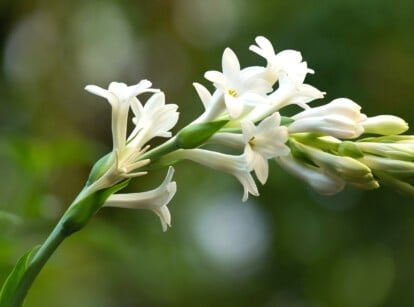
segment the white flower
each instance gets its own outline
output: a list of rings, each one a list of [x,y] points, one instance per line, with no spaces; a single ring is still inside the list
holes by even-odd
[[[136,209],[146,209],[152,211],[159,216],[162,226],[163,231],[167,230],[168,226],[171,226],[171,216],[167,205],[176,193],[176,181],[171,181],[174,171],[173,167],[170,167],[166,176],[162,184],[156,189],[141,193],[119,194],[114,194],[110,196],[103,206],[108,207],[127,208]]]
[[[215,87],[223,92],[225,104],[231,118],[237,118],[243,113],[245,105],[253,107],[262,103],[267,103],[267,99],[266,94],[272,91],[271,84],[262,78],[259,78],[256,74],[252,74],[247,70],[240,70],[240,64],[236,55],[231,49],[226,48],[223,54],[222,65],[223,72],[213,71],[207,71],[205,74],[205,78],[214,83]]]
[[[396,116],[390,115],[378,115],[380,116],[369,117],[362,123],[366,133],[371,133],[385,135],[389,135],[400,134],[408,130],[408,124],[402,119]]]
[[[90,92],[99,96],[106,98],[112,106],[112,122],[113,150],[111,155],[106,164],[107,170],[94,184],[94,189],[102,189],[113,185],[126,178],[141,176],[147,172],[135,171],[151,162],[149,159],[139,159],[142,155],[150,146],[143,146],[151,139],[158,136],[165,137],[170,137],[171,135],[169,131],[176,123],[178,119],[177,106],[173,104],[165,105],[165,97],[163,93],[156,89],[150,89],[151,82],[144,80],[133,86],[128,86],[123,83],[112,82],[109,86],[108,90],[92,85],[88,85],[85,89]],[[127,134],[128,116],[130,107],[135,114],[134,120],[135,128],[127,139]],[[147,92],[156,92],[148,100],[146,105],[142,106],[140,102],[135,96]]]
[[[320,91],[314,87],[310,85],[299,82],[297,80],[293,80],[283,73],[279,78],[279,85],[278,89],[269,95],[269,99],[272,105],[272,112],[276,111],[288,105],[296,104],[305,109],[309,108],[308,103],[316,99],[323,98],[325,93]]]
[[[367,115],[360,113],[361,107],[349,99],[343,98],[339,98],[325,105],[305,110],[291,117],[295,121],[288,126],[289,133],[314,132],[323,133],[338,138],[349,139],[359,137],[364,131],[363,124]]]
[[[226,106],[224,100],[224,95],[222,91],[218,89],[215,91],[213,95],[202,85],[198,83],[194,82],[193,85],[199,97],[202,102],[205,109],[204,113],[200,117],[196,119],[193,123],[198,123],[212,121],[214,120],[226,111]]]
[[[163,92],[159,92],[150,97],[144,106],[137,99],[132,102],[131,106],[134,114],[133,123],[135,124],[135,128],[128,139],[129,145],[132,147],[141,147],[150,140],[155,137],[171,137],[171,133],[169,130],[174,127],[178,120],[179,113],[176,111],[178,106],[174,104],[165,104],[165,96]]]
[[[281,75],[285,75],[298,84],[303,82],[307,73],[314,73],[314,71],[308,68],[306,62],[302,62],[302,56],[300,52],[292,50],[285,50],[276,54],[270,41],[266,38],[262,36],[258,36],[255,40],[258,45],[251,45],[249,49],[266,59],[267,63],[267,68],[263,71],[266,80],[273,84],[278,80]]]
[[[241,121],[241,126],[245,142],[245,154],[249,170],[254,170],[260,182],[263,184],[267,181],[268,175],[268,159],[280,156],[283,156],[288,154],[290,150],[285,144],[288,139],[288,135],[286,127],[280,125],[280,117],[279,113],[274,113],[255,126],[253,122],[246,120]]]
[[[142,80],[137,84],[132,86],[128,86],[124,83],[112,82],[109,85],[108,90],[102,88],[95,85],[89,85],[84,88],[89,92],[107,99],[112,108],[112,125],[113,149],[122,152],[126,144],[127,127],[128,115],[131,104],[136,98],[137,95],[147,92],[158,92],[158,89],[151,89],[151,82],[147,80]]]
[[[327,195],[331,195],[340,192],[344,187],[346,183],[345,181],[334,175],[325,173],[323,169],[307,164],[301,162],[297,160],[291,155],[280,157],[275,158],[275,159],[281,167],[294,176],[308,183],[313,189],[322,194]]]
[[[251,175],[246,163],[245,155],[234,155],[224,154],[212,151],[200,149],[190,149],[188,150],[180,150],[170,154],[170,159],[176,160],[187,159],[198,163],[213,169],[230,174],[237,178],[242,185],[244,189],[243,201],[247,201],[249,193],[255,196],[259,195],[256,185],[252,176]]]
[[[268,100],[269,104],[261,104],[256,106],[245,118],[248,118],[253,121],[258,121],[272,114],[289,105],[297,105],[304,109],[308,109],[310,108],[307,104],[313,100],[323,98],[325,93],[308,84],[299,83],[291,79],[285,74],[281,74],[279,77],[279,88],[272,93],[268,95]]]

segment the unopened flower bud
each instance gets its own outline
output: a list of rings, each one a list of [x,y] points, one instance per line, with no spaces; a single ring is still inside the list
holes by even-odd
[[[365,120],[362,124],[366,133],[370,133],[384,135],[390,135],[399,134],[403,133],[409,129],[408,124],[402,119],[396,116],[388,115],[380,115],[378,116],[370,117]]]

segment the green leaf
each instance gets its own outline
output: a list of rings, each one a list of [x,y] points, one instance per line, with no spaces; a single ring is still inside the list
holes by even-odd
[[[0,307],[20,307],[23,302],[19,300],[22,300],[22,295],[16,295],[18,291],[18,287],[28,268],[31,259],[34,254],[40,246],[35,246],[28,251],[20,258],[12,271],[8,277],[3,285],[2,289],[0,293]]]

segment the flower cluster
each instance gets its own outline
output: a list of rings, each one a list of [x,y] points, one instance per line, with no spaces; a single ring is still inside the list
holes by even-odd
[[[104,206],[150,209],[159,216],[165,231],[171,219],[167,205],[176,192],[176,184],[172,180],[173,170],[171,166],[181,160],[190,160],[221,172],[234,176],[244,188],[243,201],[247,200],[249,195],[260,195],[253,174],[262,185],[268,180],[269,161],[276,161],[283,169],[307,183],[314,189],[323,194],[333,194],[341,191],[346,184],[363,189],[374,189],[383,183],[414,194],[414,160],[413,137],[399,135],[408,129],[407,123],[399,117],[388,115],[369,117],[361,112],[361,106],[347,98],[337,98],[324,105],[311,107],[310,102],[323,98],[325,93],[305,83],[306,74],[314,73],[303,60],[300,51],[287,50],[276,53],[270,41],[263,37],[257,37],[255,45],[250,46],[250,50],[265,60],[265,65],[242,68],[236,55],[230,48],[226,48],[222,57],[222,71],[207,71],[204,76],[214,87],[213,93],[199,83],[193,84],[204,107],[204,112],[196,119],[173,136],[170,131],[178,120],[177,105],[165,103],[165,95],[159,90],[151,88],[151,82],[144,80],[133,86],[112,82],[107,90],[90,84],[85,90],[107,99],[112,107],[113,152],[103,158],[90,180],[90,188],[97,190],[107,188],[128,178],[142,176],[154,168],[170,167],[165,180],[158,188],[147,192],[127,194],[115,194],[109,197]],[[169,138],[166,142],[150,150],[148,142],[155,137]],[[299,111],[295,115],[288,117],[282,115],[283,108],[294,104]],[[134,113],[132,133],[127,137],[127,126],[129,110]],[[151,96],[144,105],[136,96],[149,92]],[[378,135],[370,138],[358,139],[365,134]],[[236,148],[239,154],[232,154]]]
[[[143,156],[149,148],[148,142],[155,137],[171,137],[170,129],[174,127],[178,120],[177,104],[165,104],[165,94],[159,90],[151,88],[151,82],[144,80],[130,87],[123,83],[112,82],[106,90],[94,85],[88,85],[85,89],[90,92],[107,99],[112,108],[112,125],[113,149],[109,156],[104,157],[105,165],[98,170],[103,174],[91,184],[90,190],[98,190],[110,187],[125,179],[145,175],[147,171],[139,171],[139,169],[149,164],[151,160]],[[164,182],[156,189],[148,192],[125,194],[115,194],[110,196],[104,206],[131,208],[142,208],[154,211],[160,218],[164,231],[171,220],[167,205],[176,192],[176,183],[171,181],[174,169],[170,168]],[[132,120],[135,127],[127,138],[128,122],[128,116],[131,109],[134,115]],[[136,96],[144,93],[153,93],[144,106]]]

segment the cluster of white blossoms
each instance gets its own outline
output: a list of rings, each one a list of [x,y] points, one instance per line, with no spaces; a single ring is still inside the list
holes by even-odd
[[[112,82],[107,90],[94,85],[88,85],[85,89],[90,92],[107,99],[112,108],[112,125],[113,149],[110,155],[104,160],[103,173],[99,178],[91,184],[91,190],[98,190],[111,187],[124,179],[146,175],[148,171],[140,171],[141,168],[149,164],[151,160],[142,157],[149,147],[148,142],[155,137],[171,137],[170,129],[177,123],[178,119],[177,105],[171,104],[165,104],[165,94],[159,90],[150,88],[152,84],[146,79],[133,86],[128,86],[124,83]],[[124,194],[114,194],[109,197],[104,206],[144,209],[151,210],[159,215],[164,231],[171,222],[171,217],[167,205],[176,192],[176,183],[171,181],[174,170],[171,166],[163,183],[157,188],[148,192]],[[134,115],[132,120],[135,127],[127,138],[128,122],[128,116],[131,109]],[[137,96],[144,93],[153,93],[143,106]]]
[[[362,113],[359,105],[347,98],[338,98],[324,105],[312,108],[308,103],[324,97],[324,93],[305,82],[306,74],[313,73],[298,51],[287,50],[276,53],[271,43],[265,37],[256,37],[256,45],[250,46],[250,50],[265,59],[266,65],[242,68],[236,54],[229,48],[225,49],[222,59],[222,71],[207,71],[204,77],[214,85],[213,93],[199,83],[193,83],[205,110],[200,116],[173,136],[170,131],[178,121],[177,104],[165,104],[165,96],[160,90],[152,89],[149,81],[145,80],[133,86],[112,82],[107,90],[93,85],[86,86],[86,90],[107,99],[112,107],[113,151],[101,161],[89,185],[95,190],[107,188],[128,178],[146,175],[149,169],[170,166],[165,181],[157,188],[149,192],[111,195],[103,206],[150,209],[160,217],[164,230],[170,225],[171,217],[167,205],[176,192],[176,183],[172,181],[173,170],[171,165],[186,159],[234,176],[244,187],[244,201],[251,195],[259,195],[253,172],[260,183],[265,184],[268,177],[268,161],[275,161],[285,170],[304,181],[317,191],[324,194],[333,194],[341,191],[347,183],[363,189],[376,189],[381,182],[412,193],[413,164],[414,156],[413,137],[399,135],[408,129],[407,123],[399,117],[388,115],[369,117]],[[283,108],[291,105],[298,106],[298,113],[290,117],[282,116]],[[166,142],[151,150],[148,142],[155,137],[169,138]],[[134,112],[132,133],[127,137],[129,111]],[[144,93],[150,93],[151,97],[144,104],[136,97]],[[380,136],[356,140],[364,134]],[[240,154],[230,154],[235,148]]]

